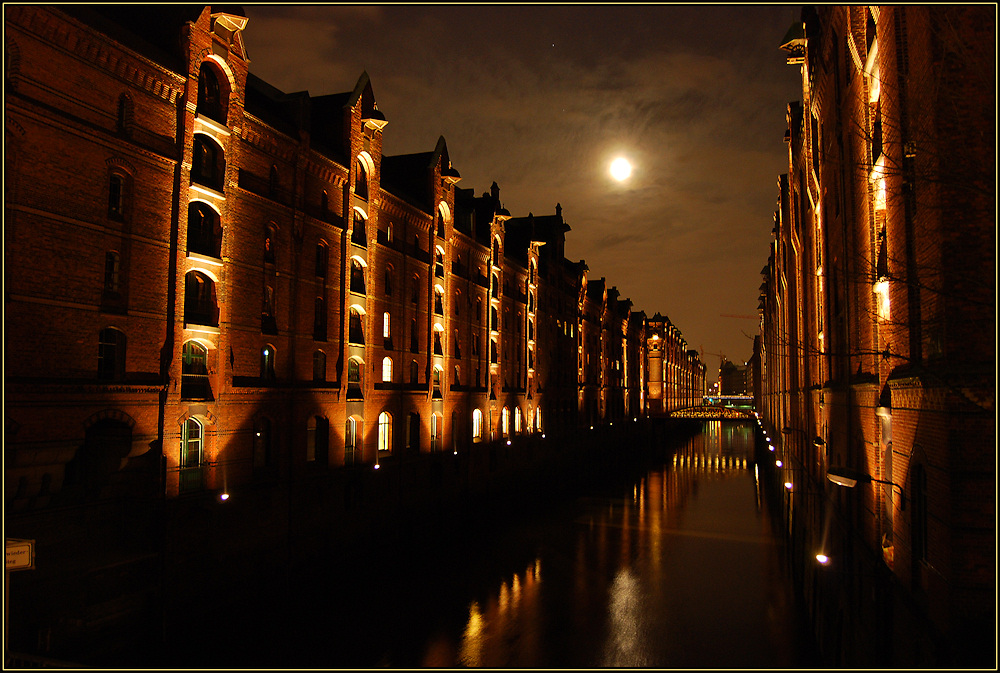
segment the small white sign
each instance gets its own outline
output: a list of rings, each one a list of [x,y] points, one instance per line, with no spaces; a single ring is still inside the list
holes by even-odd
[[[6,539],[5,571],[30,569],[34,569],[34,540]]]

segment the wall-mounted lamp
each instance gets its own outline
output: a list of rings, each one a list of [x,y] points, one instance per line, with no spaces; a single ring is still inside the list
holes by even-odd
[[[866,473],[856,471],[841,467],[830,467],[827,472],[827,476],[830,481],[840,486],[848,488],[854,488],[859,482],[866,483],[876,482],[893,486],[899,489],[901,500],[901,509],[905,509],[906,505],[906,497],[902,487],[894,482],[877,479]]]

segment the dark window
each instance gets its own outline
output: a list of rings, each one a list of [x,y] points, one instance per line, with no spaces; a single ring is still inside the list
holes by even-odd
[[[120,257],[118,253],[114,251],[108,251],[106,254],[104,280],[104,291],[110,293],[118,293],[120,289]]]
[[[323,341],[327,339],[327,316],[325,300],[321,297],[316,297],[314,304],[315,313],[314,318],[314,340]]]
[[[419,303],[420,283],[419,275],[414,274],[412,279],[411,292],[411,302],[415,305]]]
[[[315,276],[322,278],[327,278],[328,258],[328,248],[326,244],[321,242],[316,246],[316,261]]]
[[[364,164],[359,158],[356,163],[357,167],[357,177],[355,187],[355,195],[363,199],[368,199],[368,178],[366,169]]]
[[[186,277],[185,290],[185,313],[184,317],[185,323],[212,326],[218,327],[218,311],[216,305],[214,283],[210,278],[199,272],[189,272]]]
[[[105,328],[100,331],[99,336],[98,369],[98,378],[102,380],[120,380],[124,378],[125,368],[125,357],[126,341],[125,334],[119,330],[112,328]]]
[[[270,197],[275,197],[278,195],[279,187],[279,177],[277,167],[272,165],[269,172],[268,191]]]
[[[109,178],[108,209],[109,218],[120,220],[124,218],[125,188],[126,181],[123,175],[116,173],[112,173]]]
[[[197,114],[205,116],[224,125],[227,124],[228,105],[214,68],[206,64],[202,64],[199,74]]]
[[[359,294],[365,294],[366,290],[364,268],[359,260],[352,258],[351,263],[350,291]]]
[[[205,134],[194,134],[193,164],[191,173],[192,181],[223,192],[223,180],[225,172],[225,160],[221,147]]]
[[[350,309],[349,324],[349,342],[356,344],[365,344],[362,317],[360,313],[356,308]]]
[[[442,252],[436,250],[435,259],[435,276],[440,278],[444,278],[444,256]]]
[[[359,212],[354,212],[353,227],[351,242],[362,247],[367,247],[366,228],[366,220]]]
[[[264,239],[264,259],[265,263],[274,264],[276,259],[275,253],[276,239],[276,229],[273,225],[269,225],[265,228]]]
[[[265,345],[261,352],[261,378],[266,381],[274,381],[276,377],[275,370],[275,352],[273,346],[269,345]]]
[[[444,315],[443,302],[443,293],[439,290],[435,290],[434,312],[439,315]]]
[[[392,286],[393,268],[390,264],[385,268],[384,281],[384,292],[385,296],[392,296]]]
[[[419,343],[417,323],[416,319],[411,319],[410,338],[410,350],[415,353],[419,351]]]
[[[410,384],[418,384],[418,364],[414,359],[410,364]]]
[[[326,354],[322,351],[315,351],[313,357],[313,382],[324,382],[326,379]]]
[[[273,461],[273,447],[272,424],[269,418],[260,418],[256,424],[254,439],[253,462],[253,468],[265,468],[271,465]]]
[[[188,209],[187,249],[189,253],[194,253],[209,256],[216,258],[221,258],[221,227],[219,215],[214,209],[202,202],[191,202]]]
[[[434,353],[437,355],[443,355],[442,337],[442,333],[439,331],[434,331]]]
[[[437,223],[437,236],[444,238],[445,234],[445,225],[443,215],[439,212]]]

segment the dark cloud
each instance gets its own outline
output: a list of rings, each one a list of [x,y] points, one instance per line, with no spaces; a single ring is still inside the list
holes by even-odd
[[[679,326],[690,344],[745,360],[752,352],[739,327],[719,314],[752,314],[756,309],[760,270],[767,258],[778,174],[786,170],[784,105],[799,97],[797,69],[786,66],[777,44],[799,12],[797,6],[613,5],[509,5],[247,6],[246,40],[253,72],[283,91],[307,90],[316,95],[350,90],[363,70],[370,74],[378,104],[389,120],[383,146],[387,155],[429,151],[443,134],[453,162],[463,176],[460,186],[483,192],[496,180],[505,206],[515,215],[552,214],[558,201],[568,222],[567,257],[586,260],[593,276],[604,277],[646,314],[665,313]],[[615,184],[606,173],[612,157],[627,154],[636,169],[627,184]]]

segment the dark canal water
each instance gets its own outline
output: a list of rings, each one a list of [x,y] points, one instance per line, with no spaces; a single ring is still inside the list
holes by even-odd
[[[296,585],[277,588],[272,596],[257,594],[220,611],[214,644],[198,657],[200,667],[356,668],[361,667],[564,667],[757,668],[806,667],[814,664],[783,563],[785,552],[756,479],[752,425],[706,421],[703,432],[668,454],[667,462],[619,475],[577,497],[543,507],[488,530],[457,530],[425,544],[374,548],[365,560],[300,578]]]

